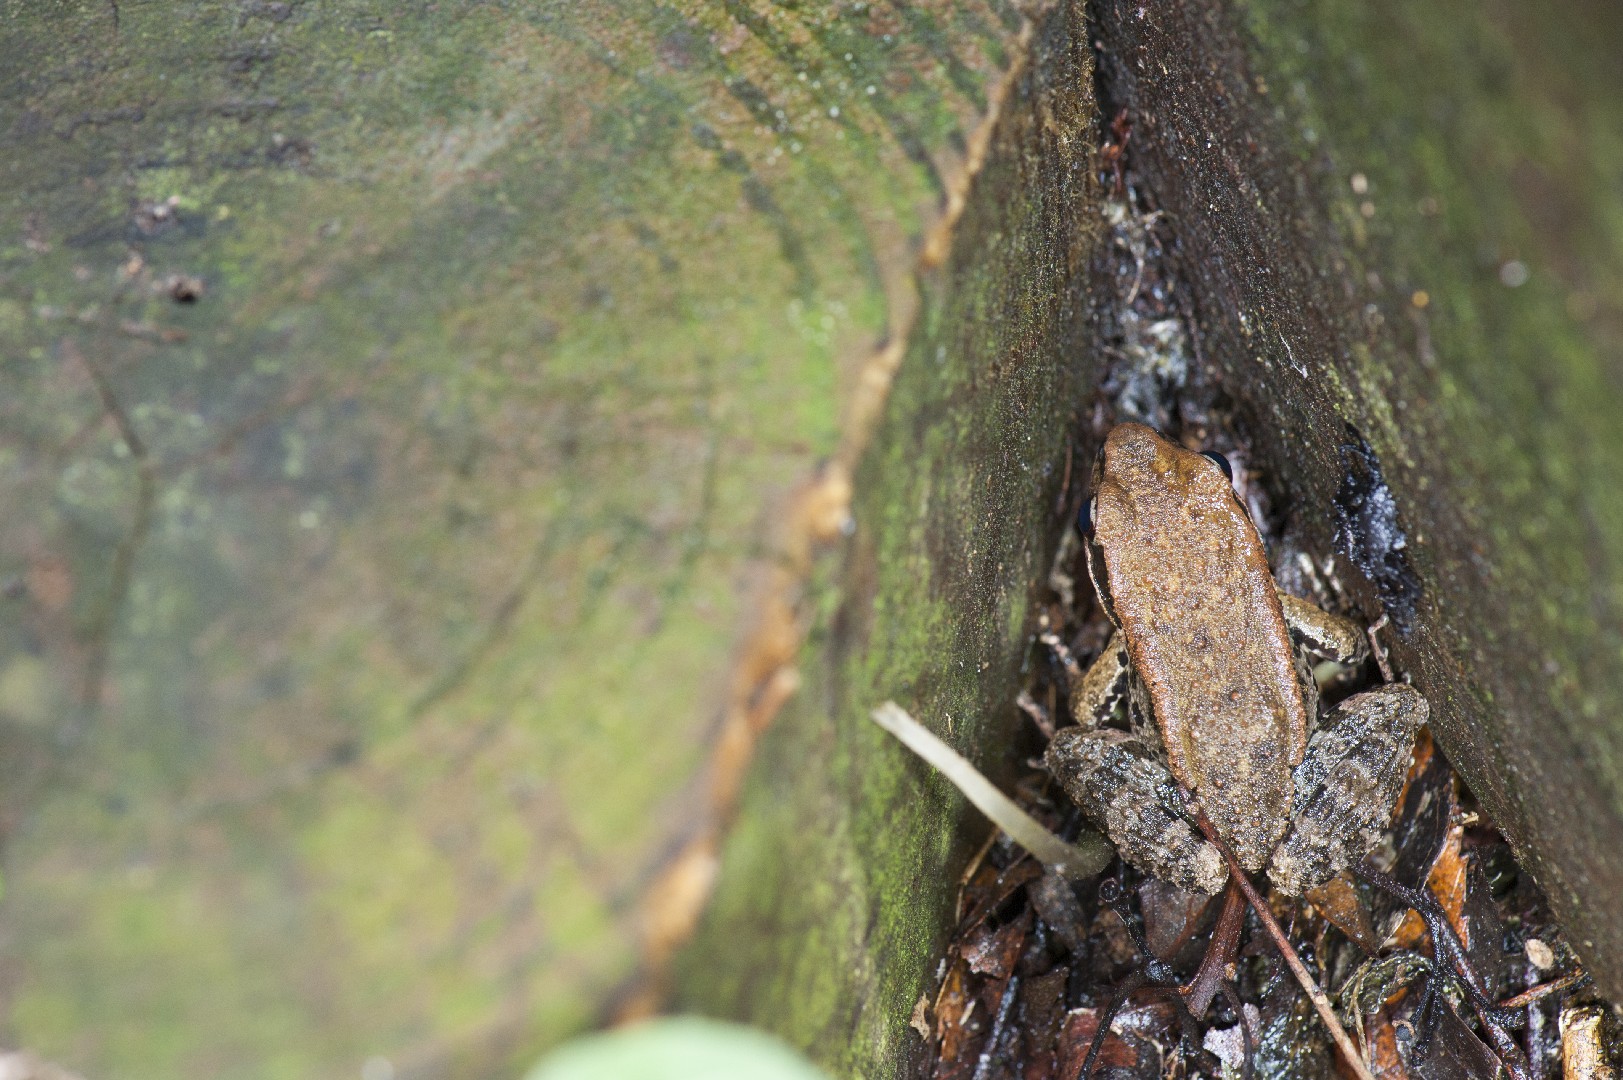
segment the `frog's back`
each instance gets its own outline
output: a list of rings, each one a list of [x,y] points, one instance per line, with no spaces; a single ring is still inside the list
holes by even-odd
[[[1294,653],[1261,541],[1222,471],[1207,458],[1175,446],[1142,425],[1122,424],[1110,433],[1096,494],[1094,535],[1105,562],[1113,611],[1125,636],[1134,671],[1144,684],[1175,775],[1197,793],[1216,827],[1248,869],[1260,869],[1288,826],[1292,799],[1291,769],[1300,762],[1306,745],[1307,716],[1296,674]]]

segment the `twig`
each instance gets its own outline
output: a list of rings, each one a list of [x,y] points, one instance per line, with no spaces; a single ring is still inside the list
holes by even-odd
[[[1006,833],[1049,868],[1072,880],[1093,877],[1105,868],[1115,853],[1098,833],[1084,833],[1074,845],[1056,836],[996,787],[969,762],[893,702],[887,702],[872,712],[872,719],[950,780],[962,794]]]
[[[1300,959],[1295,950],[1225,842],[1219,836],[1204,812],[1186,790],[1185,799],[1205,837],[1216,846],[1229,864],[1231,877],[1239,886],[1281,955],[1312,1003],[1351,1070],[1359,1080],[1375,1080],[1366,1063],[1337,1017],[1327,997]]]
[[[1038,640],[1052,651],[1065,670],[1068,684],[1073,687],[1079,684],[1084,674],[1082,668],[1067,645],[1051,630],[1039,635]]]
[[[1224,982],[1221,987],[1226,1000],[1237,1016],[1241,1030],[1243,1054],[1242,1071],[1242,1080],[1252,1080],[1255,1074],[1254,1062],[1257,1043],[1250,1019],[1240,998],[1232,983]]]
[[[960,891],[968,887],[971,881],[995,843],[999,834],[997,830],[993,830],[971,858],[960,877],[959,884]]]
[[[1022,690],[1017,697],[1016,702],[1017,706],[1029,717],[1046,739],[1051,740],[1056,732],[1055,724],[1047,709],[1033,699],[1028,690]]]
[[[1588,973],[1580,970],[1531,988],[1519,994],[1497,1003],[1496,1009],[1520,1009],[1538,1002],[1545,998],[1572,988],[1589,980]]]
[[[1105,1005],[1097,1014],[1095,1031],[1081,1069],[1077,1075],[1077,1080],[1090,1080],[1099,1057],[1109,1036],[1111,1026],[1116,1016],[1134,992],[1155,982],[1141,969],[1128,975],[1118,987],[1113,990]]]
[[[1388,615],[1383,613],[1379,620],[1368,627],[1366,632],[1371,646],[1371,652],[1381,673],[1385,683],[1392,683],[1394,679],[1394,674],[1388,659],[1387,650],[1381,644],[1377,635],[1379,630],[1388,625],[1390,620]]]
[[[972,1080],[984,1080],[989,1073],[993,1060],[1006,1028],[1009,1015],[1018,990],[1019,976],[1016,974],[1009,977],[1004,989],[988,1041],[979,1058]]]
[[[1245,905],[1243,895],[1232,884],[1225,892],[1223,904],[1216,926],[1212,932],[1209,946],[1198,970],[1188,984],[1180,988],[1194,1015],[1203,1017],[1212,999],[1226,982],[1228,966],[1237,955]]]
[[[1354,870],[1357,875],[1399,901],[1420,915],[1430,934],[1436,966],[1446,974],[1451,973],[1476,1012],[1501,1063],[1514,1080],[1528,1080],[1531,1076],[1530,1065],[1505,1028],[1515,1020],[1500,1013],[1499,1008],[1487,998],[1486,990],[1470,960],[1467,948],[1435,897],[1425,890],[1405,886],[1377,868],[1368,859]]]
[[[1248,900],[1299,983],[1312,1001],[1317,1012],[1341,1051],[1349,1067],[1360,1080],[1375,1080],[1356,1047],[1336,1016],[1329,1001],[1299,957],[1267,907],[1236,862],[1231,861],[1231,873],[1236,876]]]

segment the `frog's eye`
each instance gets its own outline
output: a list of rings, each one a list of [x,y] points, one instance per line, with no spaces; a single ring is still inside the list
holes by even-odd
[[[1233,481],[1233,473],[1231,465],[1225,456],[1214,451],[1205,451],[1201,454],[1215,463],[1222,471],[1227,479],[1231,482]]]
[[[1097,496],[1093,496],[1084,504],[1078,516],[1077,525],[1080,532],[1085,538],[1092,536],[1094,520],[1096,509]]]

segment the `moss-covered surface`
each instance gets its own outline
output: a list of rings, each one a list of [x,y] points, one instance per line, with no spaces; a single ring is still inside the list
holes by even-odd
[[[348,0],[5,3],[0,3],[0,501],[0,810],[4,1037],[96,1076],[350,1076],[376,1054],[406,1075],[510,1073],[550,1039],[592,1021],[633,966],[640,892],[706,801],[697,776],[773,546],[776,508],[839,445],[842,412],[873,345],[912,310],[912,256],[1016,40],[1021,20],[1002,2],[935,11],[882,3],[803,12],[743,3],[365,3]]]
[[[684,990],[677,1003],[743,1017],[775,1029],[840,1076],[897,1076],[907,1059],[908,1019],[932,976],[963,860],[988,829],[948,785],[870,722],[875,705],[893,697],[998,775],[1034,749],[1013,704],[1033,631],[1027,602],[1052,563],[1055,513],[1070,439],[1097,366],[1087,344],[1083,265],[1099,232],[1094,181],[1097,119],[1091,96],[1091,58],[1079,5],[1058,5],[1035,26],[1026,67],[996,120],[985,169],[975,175],[946,266],[925,276],[922,309],[879,428],[855,478],[855,534],[809,587],[810,626],[802,656],[805,687],[769,734],[722,867],[720,893],[683,964]]]
[[[1291,506],[1292,524],[1324,549],[1342,548],[1340,572],[1372,618],[1384,609],[1398,621],[1396,658],[1431,699],[1437,736],[1552,899],[1580,953],[1611,995],[1623,993],[1623,526],[1623,215],[1615,180],[1623,169],[1623,71],[1615,62],[1623,21],[1614,7],[1578,2],[1536,12],[1510,5],[1244,1],[1235,8],[1194,0],[1160,6],[1152,21],[1133,3],[1098,4],[1104,95],[1133,116],[1135,158],[1155,199],[1175,216],[1209,354],[1239,402]],[[1339,516],[1370,483],[1372,461],[1389,484],[1406,544],[1389,544],[1366,517],[1334,539]],[[1370,578],[1352,568],[1360,559],[1387,567]]]

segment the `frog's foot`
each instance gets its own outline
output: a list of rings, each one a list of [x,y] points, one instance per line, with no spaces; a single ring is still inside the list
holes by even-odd
[[[1319,687],[1311,661],[1315,657],[1346,668],[1361,663],[1370,653],[1364,629],[1353,620],[1326,612],[1309,602],[1281,591],[1278,595],[1289,634],[1296,647],[1294,658],[1308,718],[1318,713]]]
[[[1057,733],[1046,754],[1047,766],[1074,802],[1099,824],[1125,860],[1149,874],[1187,889],[1213,894],[1222,891],[1229,875],[1225,861],[1217,848],[1203,838],[1179,813],[1181,800],[1171,773],[1139,739],[1112,729],[1086,731],[1072,727]]]
[[[1295,799],[1290,830],[1271,859],[1267,873],[1274,886],[1289,896],[1298,896],[1358,861],[1378,840],[1407,771],[1415,733],[1428,716],[1428,705],[1418,692],[1404,684],[1390,684],[1348,699],[1331,711],[1309,743],[1303,763],[1294,771]]]

